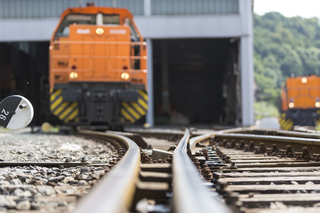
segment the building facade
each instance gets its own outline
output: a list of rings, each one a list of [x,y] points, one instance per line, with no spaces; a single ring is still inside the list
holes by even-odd
[[[152,127],[155,122],[157,105],[161,105],[163,110],[168,110],[174,117],[173,101],[179,115],[184,115],[190,123],[208,123],[204,115],[196,113],[196,107],[189,100],[185,100],[180,96],[187,96],[194,92],[176,82],[176,76],[184,76],[186,84],[191,85],[198,94],[202,94],[200,100],[197,94],[189,96],[200,104],[200,111],[211,110],[220,111],[211,115],[214,124],[224,122],[246,126],[254,125],[254,112],[253,108],[254,96],[253,86],[254,82],[253,67],[253,21],[252,0],[94,0],[96,6],[111,6],[128,8],[134,15],[139,29],[148,42],[148,75],[149,109],[147,121]],[[37,42],[48,42],[59,20],[59,16],[66,8],[71,7],[85,6],[86,1],[82,0],[0,0],[0,43],[14,43],[15,47],[27,54],[33,55],[32,46]],[[216,80],[210,82],[204,77],[196,81],[190,81],[197,75],[202,76],[207,75]],[[205,87],[212,87],[211,91],[200,89],[201,81],[208,81]],[[202,71],[195,74],[197,68]],[[179,94],[175,94],[178,89],[181,88]],[[186,90],[186,94],[181,94]]]

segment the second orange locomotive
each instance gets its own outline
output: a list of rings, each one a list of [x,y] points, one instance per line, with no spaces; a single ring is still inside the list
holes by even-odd
[[[147,72],[146,43],[134,23],[132,14],[128,10],[120,8],[92,7],[70,8],[63,12],[60,21],[53,34],[50,41],[49,62],[50,89],[51,93],[50,102],[51,112],[64,122],[73,125],[89,125],[106,126],[114,128],[122,127],[125,123],[132,123],[138,120],[146,114],[147,108],[146,78]]]
[[[281,112],[279,120],[281,128],[287,130],[292,130],[294,125],[305,126],[313,126],[317,123],[320,118],[320,77],[313,75],[308,76],[291,77],[286,80],[286,84],[281,94]]]

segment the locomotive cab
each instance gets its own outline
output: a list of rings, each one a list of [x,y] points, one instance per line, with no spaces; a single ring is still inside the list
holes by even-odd
[[[85,8],[71,8],[66,10],[61,16],[61,20],[54,33],[51,39],[49,51],[50,59],[50,66],[51,112],[67,123],[74,125],[90,125],[119,126],[137,121],[146,114],[147,109],[146,78],[146,44],[134,23],[131,13],[127,9],[96,7],[87,7]]]

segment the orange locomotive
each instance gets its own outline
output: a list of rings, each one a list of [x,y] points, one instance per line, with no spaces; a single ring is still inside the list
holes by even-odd
[[[73,125],[90,125],[105,126],[113,128],[120,128],[127,123],[133,123],[146,114],[147,108],[146,79],[147,72],[146,43],[134,23],[132,14],[126,9],[88,6],[90,7],[70,8],[64,11],[50,41],[49,60],[50,66],[49,70],[50,82],[50,109],[53,114],[66,123]]]
[[[285,87],[282,91],[281,96],[281,113],[279,119],[281,128],[287,130],[292,130],[293,125],[308,126],[315,126],[316,122],[320,119],[320,77],[313,75],[308,76],[292,77],[287,79]]]

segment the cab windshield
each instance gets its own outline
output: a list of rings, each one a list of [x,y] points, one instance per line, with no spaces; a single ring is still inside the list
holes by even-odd
[[[73,24],[82,25],[96,25],[97,14],[68,14],[63,20],[56,33],[57,38],[58,37],[68,37],[69,35],[69,25]],[[102,14],[103,16],[103,25],[119,25],[119,19],[120,21],[119,15],[108,15]]]

